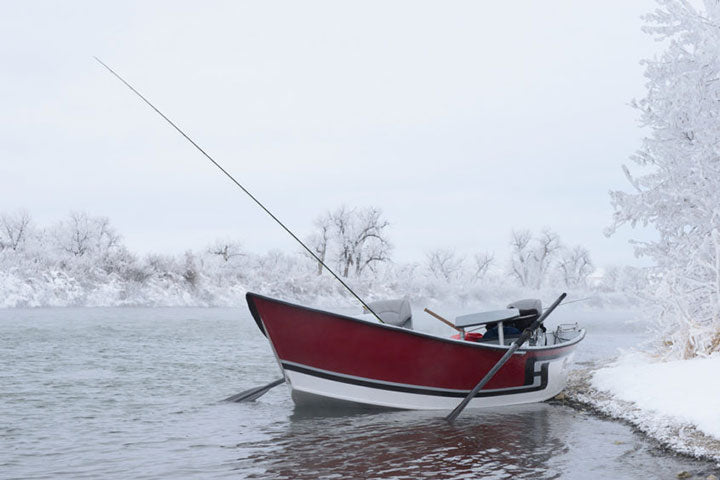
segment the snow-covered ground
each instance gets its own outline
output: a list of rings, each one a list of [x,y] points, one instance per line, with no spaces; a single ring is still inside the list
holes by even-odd
[[[651,411],[658,415],[666,416],[676,421],[692,425],[702,432],[720,440],[720,354],[707,358],[698,358],[666,362],[658,362],[647,356],[637,353],[623,355],[615,364],[599,370],[593,375],[592,384],[597,389],[610,392],[619,399],[632,402],[640,409]]]
[[[606,414],[629,422],[664,445],[679,452],[720,462],[720,373],[720,355],[715,354],[709,357],[670,361],[661,361],[644,353],[626,352],[612,363],[597,369],[588,369],[577,372],[569,390],[571,398],[589,405]]]

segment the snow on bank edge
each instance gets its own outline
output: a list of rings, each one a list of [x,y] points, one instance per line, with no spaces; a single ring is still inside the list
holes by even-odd
[[[695,426],[699,430],[708,435],[720,440],[720,354],[705,358],[660,362],[639,353],[630,353],[623,356],[614,364],[596,371],[591,382],[596,389],[609,392],[622,400],[632,402],[643,410],[656,412]]]
[[[664,364],[656,363],[645,357],[639,369],[637,354],[630,354],[634,359],[629,356],[610,366],[598,368],[580,369],[571,372],[565,394],[570,401],[581,404],[610,417],[626,421],[667,448],[683,454],[720,463],[720,437],[711,435],[699,427],[697,423],[714,432],[719,424],[707,423],[720,414],[719,397],[710,393],[720,387],[720,378],[717,374],[703,378],[702,382],[692,385],[692,379],[697,379],[698,373],[690,373],[697,362],[680,361],[681,366],[675,365],[662,374]],[[704,365],[702,370],[720,367],[720,355],[707,359],[712,365]],[[694,398],[693,408],[698,410],[689,418],[687,404],[689,398]],[[662,405],[661,409],[651,409],[653,395],[658,397],[657,404]],[[635,385],[632,392],[615,390],[625,387],[629,383]],[[664,382],[654,382],[658,375],[663,375]],[[670,398],[662,398],[670,390],[675,390]],[[641,366],[647,367],[653,372],[649,376]],[[708,382],[714,382],[712,387],[708,387]],[[632,400],[636,395],[639,401]],[[678,407],[678,402],[685,403]],[[685,374],[687,378],[678,377]]]

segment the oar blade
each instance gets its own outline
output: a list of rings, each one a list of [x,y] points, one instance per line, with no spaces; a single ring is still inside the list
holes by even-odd
[[[266,393],[273,388],[285,382],[284,378],[280,378],[266,385],[262,386],[255,387],[242,392],[231,396],[223,400],[229,402],[248,402],[253,401],[257,399]]]

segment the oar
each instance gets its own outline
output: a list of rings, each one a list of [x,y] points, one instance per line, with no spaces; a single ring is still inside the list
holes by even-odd
[[[457,331],[462,333],[462,329],[456,327],[453,323],[449,321],[432,311],[425,307],[424,311]]]
[[[273,388],[285,382],[284,378],[280,378],[266,385],[252,388],[243,392],[233,395],[223,400],[223,401],[234,402],[249,402],[255,400],[266,393]]]
[[[556,301],[547,309],[543,312],[541,316],[522,332],[521,336],[513,342],[508,350],[489,372],[485,376],[460,403],[446,418],[448,422],[452,423],[468,404],[477,394],[492,378],[522,344],[526,342],[533,333],[542,323],[547,317],[562,301],[566,297],[566,293],[562,293]]]

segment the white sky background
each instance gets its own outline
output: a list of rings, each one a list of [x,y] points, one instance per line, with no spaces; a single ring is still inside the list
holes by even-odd
[[[293,241],[170,127],[91,58],[95,54],[119,72],[184,129],[301,237],[310,232],[315,216],[341,205],[380,206],[391,223],[396,260],[421,260],[427,249],[450,246],[461,252],[493,251],[504,261],[511,228],[553,228],[566,243],[588,246],[597,265],[636,263],[626,239],[642,234],[628,229],[607,240],[601,231],[612,221],[608,189],[629,189],[620,167],[639,146],[643,135],[629,101],[645,94],[640,59],[657,53],[661,47],[640,31],[640,16],[655,7],[651,0],[513,2],[17,2],[3,1],[0,33],[0,212],[26,207],[39,225],[54,222],[75,209],[109,217],[132,250],[177,252],[206,245],[218,237],[238,238],[251,250],[296,249]]]

